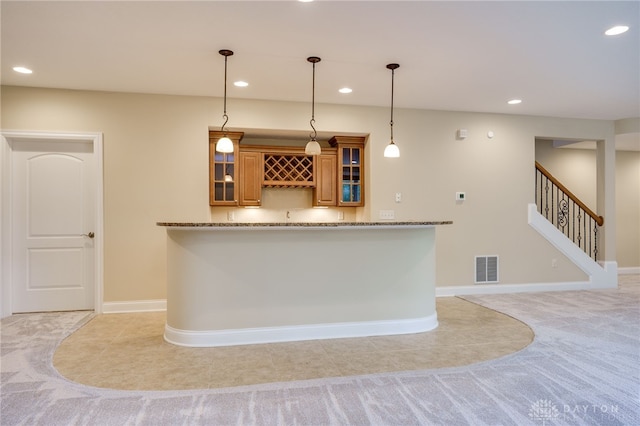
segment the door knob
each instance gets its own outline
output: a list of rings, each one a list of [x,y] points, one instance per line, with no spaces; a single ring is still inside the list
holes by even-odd
[[[94,232],[90,232],[87,234],[81,234],[82,236],[86,236],[92,239],[96,236],[95,235]]]

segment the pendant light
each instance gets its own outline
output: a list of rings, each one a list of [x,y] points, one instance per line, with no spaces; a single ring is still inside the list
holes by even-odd
[[[310,135],[310,140],[307,144],[305,148],[305,154],[310,155],[317,155],[321,154],[321,148],[319,144],[316,139],[317,135],[317,132],[314,126],[315,121],[314,117],[315,95],[315,67],[316,63],[321,61],[321,58],[313,56],[306,59],[313,64],[312,97],[312,111],[310,123],[311,127],[313,131]]]
[[[225,58],[224,88],[224,110],[223,117],[225,121],[224,122],[221,128],[221,132],[225,132],[224,133],[223,137],[218,140],[216,144],[216,151],[224,153],[234,153],[234,146],[232,141],[227,136],[226,132],[224,128],[228,121],[228,116],[226,111],[227,89],[227,58],[235,53],[231,50],[223,49],[218,52]]]
[[[225,170],[224,181],[227,182],[233,182],[233,177],[229,171],[228,166],[227,166]]]
[[[395,63],[387,64],[386,68],[390,69],[392,72],[391,97],[391,109],[390,132],[390,143],[386,147],[384,151],[384,157],[391,158],[396,158],[400,156],[399,147],[395,144],[393,136],[393,113],[394,101],[393,103],[394,95],[394,73],[397,68],[399,68],[399,64]]]

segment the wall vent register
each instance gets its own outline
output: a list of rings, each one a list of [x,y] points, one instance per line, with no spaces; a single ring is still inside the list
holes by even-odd
[[[498,283],[498,256],[475,256],[475,284],[490,283]]]

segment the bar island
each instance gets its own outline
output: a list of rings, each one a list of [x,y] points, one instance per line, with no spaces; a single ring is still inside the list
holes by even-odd
[[[164,337],[167,342],[183,346],[206,347],[304,340],[416,333],[432,330],[438,326],[435,304],[435,226],[453,223],[449,221],[427,222],[410,222],[256,223],[193,223],[157,222],[167,230],[167,318]]]

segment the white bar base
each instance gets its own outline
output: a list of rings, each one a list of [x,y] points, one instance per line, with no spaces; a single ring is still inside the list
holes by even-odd
[[[311,340],[407,334],[426,332],[438,327],[437,314],[434,314],[424,318],[411,319],[325,324],[274,327],[252,328],[229,330],[195,331],[178,330],[166,324],[164,337],[167,342],[180,346],[195,347],[211,347],[258,344],[281,342]]]
[[[430,330],[438,326],[435,302],[435,230],[433,226],[412,226],[388,227],[372,226],[355,229],[347,227],[325,232],[309,227],[291,227],[284,230],[265,230],[252,227],[237,227],[237,232],[230,230],[171,228],[167,230],[167,319],[164,338],[169,342],[187,346],[216,346],[413,333]]]

